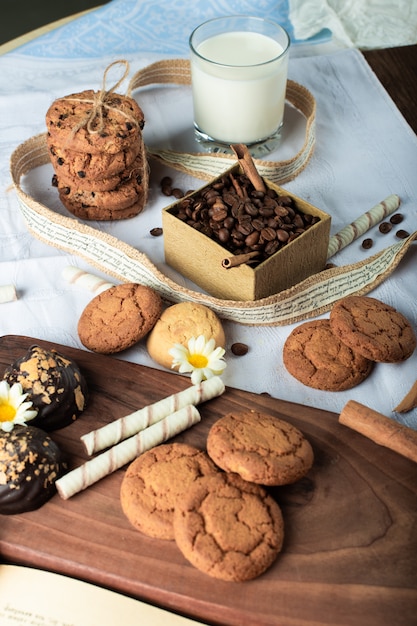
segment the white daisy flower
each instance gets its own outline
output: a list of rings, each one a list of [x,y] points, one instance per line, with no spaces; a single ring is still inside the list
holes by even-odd
[[[223,357],[225,350],[220,347],[215,348],[215,341],[212,337],[208,342],[202,334],[196,338],[193,337],[189,339],[187,347],[181,344],[175,344],[173,348],[169,350],[169,354],[173,357],[172,368],[178,368],[179,373],[191,373],[191,381],[194,385],[198,384],[202,381],[221,374],[226,367],[226,363]]]
[[[15,383],[10,387],[7,381],[3,380],[0,383],[0,429],[6,432],[10,432],[13,428],[15,424],[24,425],[36,416],[38,411],[30,408],[34,405],[31,401],[24,402],[28,395],[27,393],[23,393],[23,389],[21,383]]]

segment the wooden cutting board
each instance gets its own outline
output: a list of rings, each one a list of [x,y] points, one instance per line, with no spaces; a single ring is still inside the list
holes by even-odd
[[[415,626],[417,620],[417,465],[338,424],[336,414],[234,389],[228,387],[224,395],[199,406],[203,421],[175,439],[204,448],[208,431],[213,422],[230,411],[254,408],[287,420],[302,430],[313,445],[316,462],[306,478],[293,485],[270,490],[283,510],[286,532],[283,551],[271,568],[257,579],[243,583],[228,583],[205,576],[187,562],[173,542],[151,539],[136,531],[124,517],[118,500],[124,468],[64,502],[57,494],[39,510],[15,516],[0,516],[0,548],[2,560],[50,570],[98,584],[210,624],[302,626],[324,624],[334,626]],[[86,377],[91,395],[88,407],[81,419],[51,436],[71,455],[72,467],[88,459],[79,438],[84,433],[187,387],[190,378],[27,337],[7,336],[0,339],[0,372],[35,343],[54,348],[78,362]]]

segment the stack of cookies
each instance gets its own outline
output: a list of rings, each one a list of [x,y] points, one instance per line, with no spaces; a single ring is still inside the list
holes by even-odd
[[[142,211],[147,201],[149,173],[142,133],[144,122],[143,112],[134,99],[111,91],[99,91],[87,90],[55,100],[46,112],[47,142],[54,170],[53,183],[58,189],[60,199],[68,211],[79,218],[89,220],[117,220],[133,217]]]

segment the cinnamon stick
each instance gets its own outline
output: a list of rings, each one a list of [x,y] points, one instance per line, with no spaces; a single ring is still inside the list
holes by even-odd
[[[235,255],[226,258],[222,260],[222,266],[227,269],[239,266],[246,263],[254,257],[259,255],[259,251],[253,251],[248,253]]]
[[[265,192],[267,190],[264,182],[262,178],[258,172],[248,149],[245,144],[232,144],[231,148],[235,154],[242,169],[251,182],[255,189],[255,190]]]
[[[403,413],[407,412],[411,410],[417,406],[417,380],[412,386],[410,390],[402,400],[393,410],[394,412]]]
[[[340,423],[365,436],[377,444],[388,448],[407,458],[412,461],[417,462],[417,431],[398,423],[393,419],[387,417],[364,405],[352,400],[347,402],[339,416],[339,423]]]

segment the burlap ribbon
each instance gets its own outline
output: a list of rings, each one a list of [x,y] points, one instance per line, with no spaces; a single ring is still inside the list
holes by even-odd
[[[140,282],[156,289],[169,302],[192,301],[207,305],[221,317],[243,324],[280,326],[297,322],[325,313],[341,297],[353,294],[367,294],[391,274],[417,236],[417,231],[406,239],[360,262],[339,268],[328,269],[309,278],[289,289],[257,301],[238,301],[222,300],[185,288],[161,273],[145,254],[115,238],[73,218],[60,215],[35,200],[22,187],[22,179],[30,170],[50,162],[45,133],[26,140],[11,155],[11,174],[22,213],[29,229],[36,237],[48,244],[81,257],[94,267],[121,281]],[[291,180],[305,167],[314,149],[315,103],[313,96],[302,86],[289,80],[287,98],[306,117],[306,133],[304,145],[298,154],[288,161],[276,162],[254,160],[261,175],[279,184]],[[187,154],[162,150],[149,150],[150,155],[167,165],[207,180],[218,175],[229,168],[235,157],[225,155]],[[190,80],[189,63],[182,59],[157,62],[137,72],[130,82],[128,95],[143,86],[161,83],[189,84]]]

